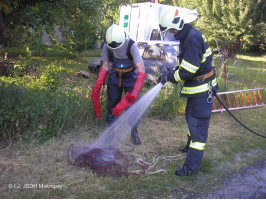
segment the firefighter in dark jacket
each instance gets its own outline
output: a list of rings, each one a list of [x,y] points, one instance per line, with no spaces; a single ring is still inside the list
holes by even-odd
[[[185,116],[188,127],[188,137],[187,146],[180,149],[183,152],[187,153],[185,162],[181,168],[176,170],[175,173],[178,176],[185,176],[197,173],[200,167],[208,135],[208,129],[212,111],[213,93],[214,90],[218,91],[218,86],[212,63],[212,52],[203,34],[189,24],[184,24],[184,16],[179,9],[165,9],[160,17],[160,23],[159,25],[162,32],[169,31],[174,34],[176,40],[180,41],[179,65],[175,70],[164,73],[160,78],[161,83],[163,84],[167,81],[174,83],[183,83],[183,86],[180,92],[180,95],[187,98],[187,103],[185,112]]]
[[[99,92],[108,74],[107,87],[107,93],[108,97],[107,108],[106,122],[110,125],[114,122],[117,117],[127,108],[131,105],[135,103],[138,98],[139,93],[141,89],[146,76],[144,64],[141,56],[138,49],[137,45],[131,40],[126,37],[125,33],[123,28],[115,24],[113,24],[107,29],[106,34],[106,42],[103,47],[102,56],[101,58],[102,62],[102,67],[99,74],[95,85],[92,90],[91,96],[95,110],[97,118],[101,119],[101,108],[99,98]],[[138,134],[137,128],[138,124],[132,125],[131,136],[133,144],[137,145],[141,144]],[[126,93],[122,99],[123,90]],[[111,134],[109,138],[112,138]]]

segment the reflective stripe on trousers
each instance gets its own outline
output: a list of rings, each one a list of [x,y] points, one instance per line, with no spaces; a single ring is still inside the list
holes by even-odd
[[[210,83],[206,83],[204,84],[199,86],[191,87],[183,87],[181,93],[186,94],[194,94],[201,93],[207,91],[208,91],[211,86],[210,87]],[[216,78],[212,80],[211,83],[213,87],[217,85],[217,80]]]
[[[196,142],[191,141],[189,147],[192,148],[199,150],[204,150],[205,148],[206,143]]]

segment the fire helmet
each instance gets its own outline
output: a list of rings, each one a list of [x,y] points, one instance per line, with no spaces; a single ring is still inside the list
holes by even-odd
[[[184,16],[181,11],[180,9],[176,8],[165,8],[160,16],[159,25],[161,31],[164,32],[170,29],[182,30],[184,25]]]
[[[113,24],[107,29],[106,34],[106,38],[107,46],[112,49],[116,49],[122,46],[125,41],[125,38],[126,36],[124,31],[123,28],[115,24]]]

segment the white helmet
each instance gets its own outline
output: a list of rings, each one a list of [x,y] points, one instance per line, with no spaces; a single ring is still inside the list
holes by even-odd
[[[165,8],[160,16],[159,25],[161,31],[164,32],[170,29],[182,30],[184,25],[184,15],[183,15],[181,10],[177,8]]]
[[[107,46],[112,49],[116,49],[122,46],[125,41],[125,35],[126,37],[124,30],[119,26],[115,24],[113,24],[107,29],[106,34],[106,38]]]

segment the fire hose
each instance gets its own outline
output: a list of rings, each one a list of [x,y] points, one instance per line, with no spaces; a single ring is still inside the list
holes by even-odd
[[[214,91],[214,95],[223,106],[230,115],[242,126],[248,130],[252,133],[260,137],[265,138],[266,138],[266,136],[263,135],[252,130],[246,126],[241,122],[240,122],[238,118],[237,118],[231,113],[227,107],[218,96],[216,91]],[[218,51],[218,54],[221,55],[220,48],[219,48],[217,40],[215,39]],[[221,56],[220,57],[221,59]]]
[[[216,91],[214,91],[214,95],[217,99],[223,106],[230,115],[242,126],[248,130],[252,133],[260,137],[265,138],[266,138],[266,136],[256,132],[252,130],[245,125],[236,117],[232,114],[228,108],[222,101],[219,96],[218,96]]]

